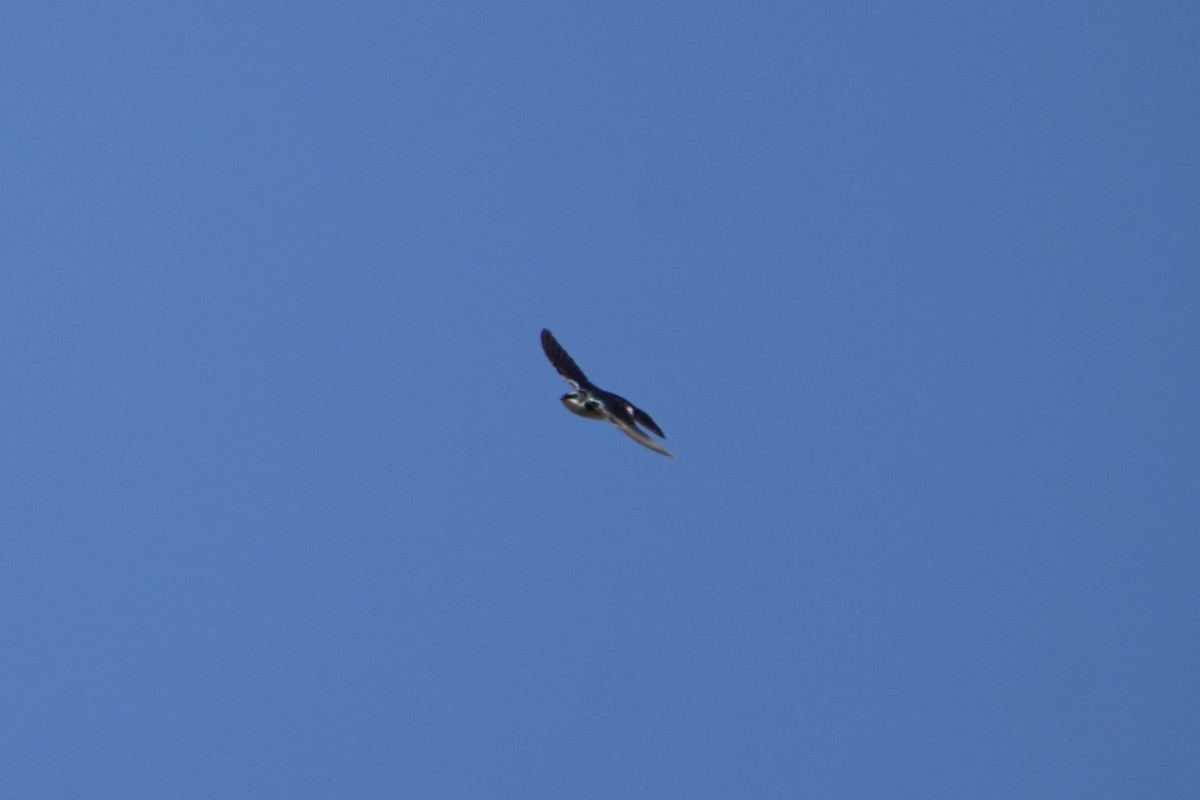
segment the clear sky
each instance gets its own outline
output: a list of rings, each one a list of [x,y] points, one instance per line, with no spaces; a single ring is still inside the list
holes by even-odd
[[[0,16],[0,419],[0,793],[11,798],[1187,798],[1200,795],[1200,5],[1180,3],[37,3],[8,3]],[[537,335],[549,326],[593,379],[650,411],[679,459],[663,459],[604,424],[568,415]]]

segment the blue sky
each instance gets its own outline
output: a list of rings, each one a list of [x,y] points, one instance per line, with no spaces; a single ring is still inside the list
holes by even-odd
[[[1200,790],[1200,433],[1199,16],[1195,3],[471,4],[115,4],[9,4],[0,20],[3,291],[0,295],[4,501],[0,505],[0,775],[11,797],[1194,798]],[[537,344],[549,326],[594,380],[645,407],[666,431],[674,462],[558,405],[564,388]]]

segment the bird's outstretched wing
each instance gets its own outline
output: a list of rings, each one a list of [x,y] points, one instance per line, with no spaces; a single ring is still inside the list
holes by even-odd
[[[628,436],[644,446],[663,455],[674,458],[676,457],[658,442],[654,440],[632,423],[613,414],[607,408],[601,408],[606,418]]]
[[[544,351],[549,360],[559,374],[577,389],[591,385],[586,376],[548,329],[543,329],[541,333],[541,343]]]
[[[637,423],[658,435],[660,438],[666,438],[664,433],[648,414],[635,406],[633,408],[634,419]]]

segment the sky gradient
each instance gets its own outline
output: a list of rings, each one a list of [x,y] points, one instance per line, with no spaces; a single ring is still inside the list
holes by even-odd
[[[243,798],[1194,798],[1200,795],[1200,225],[1200,7],[1193,3],[903,3],[153,4],[10,4],[0,15],[1,129],[0,415],[6,421],[0,480],[0,793],[10,797]],[[548,326],[594,381],[644,407],[665,430],[672,461],[560,406],[565,387],[538,346]]]

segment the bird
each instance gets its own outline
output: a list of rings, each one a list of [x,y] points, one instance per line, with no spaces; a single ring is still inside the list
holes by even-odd
[[[560,400],[566,408],[573,413],[588,419],[609,421],[628,436],[649,449],[672,458],[676,457],[661,444],[649,436],[642,428],[649,430],[662,439],[667,437],[649,415],[624,398],[599,388],[591,382],[549,330],[544,328],[541,332],[541,342],[544,352],[555,369],[575,390],[563,395]]]

